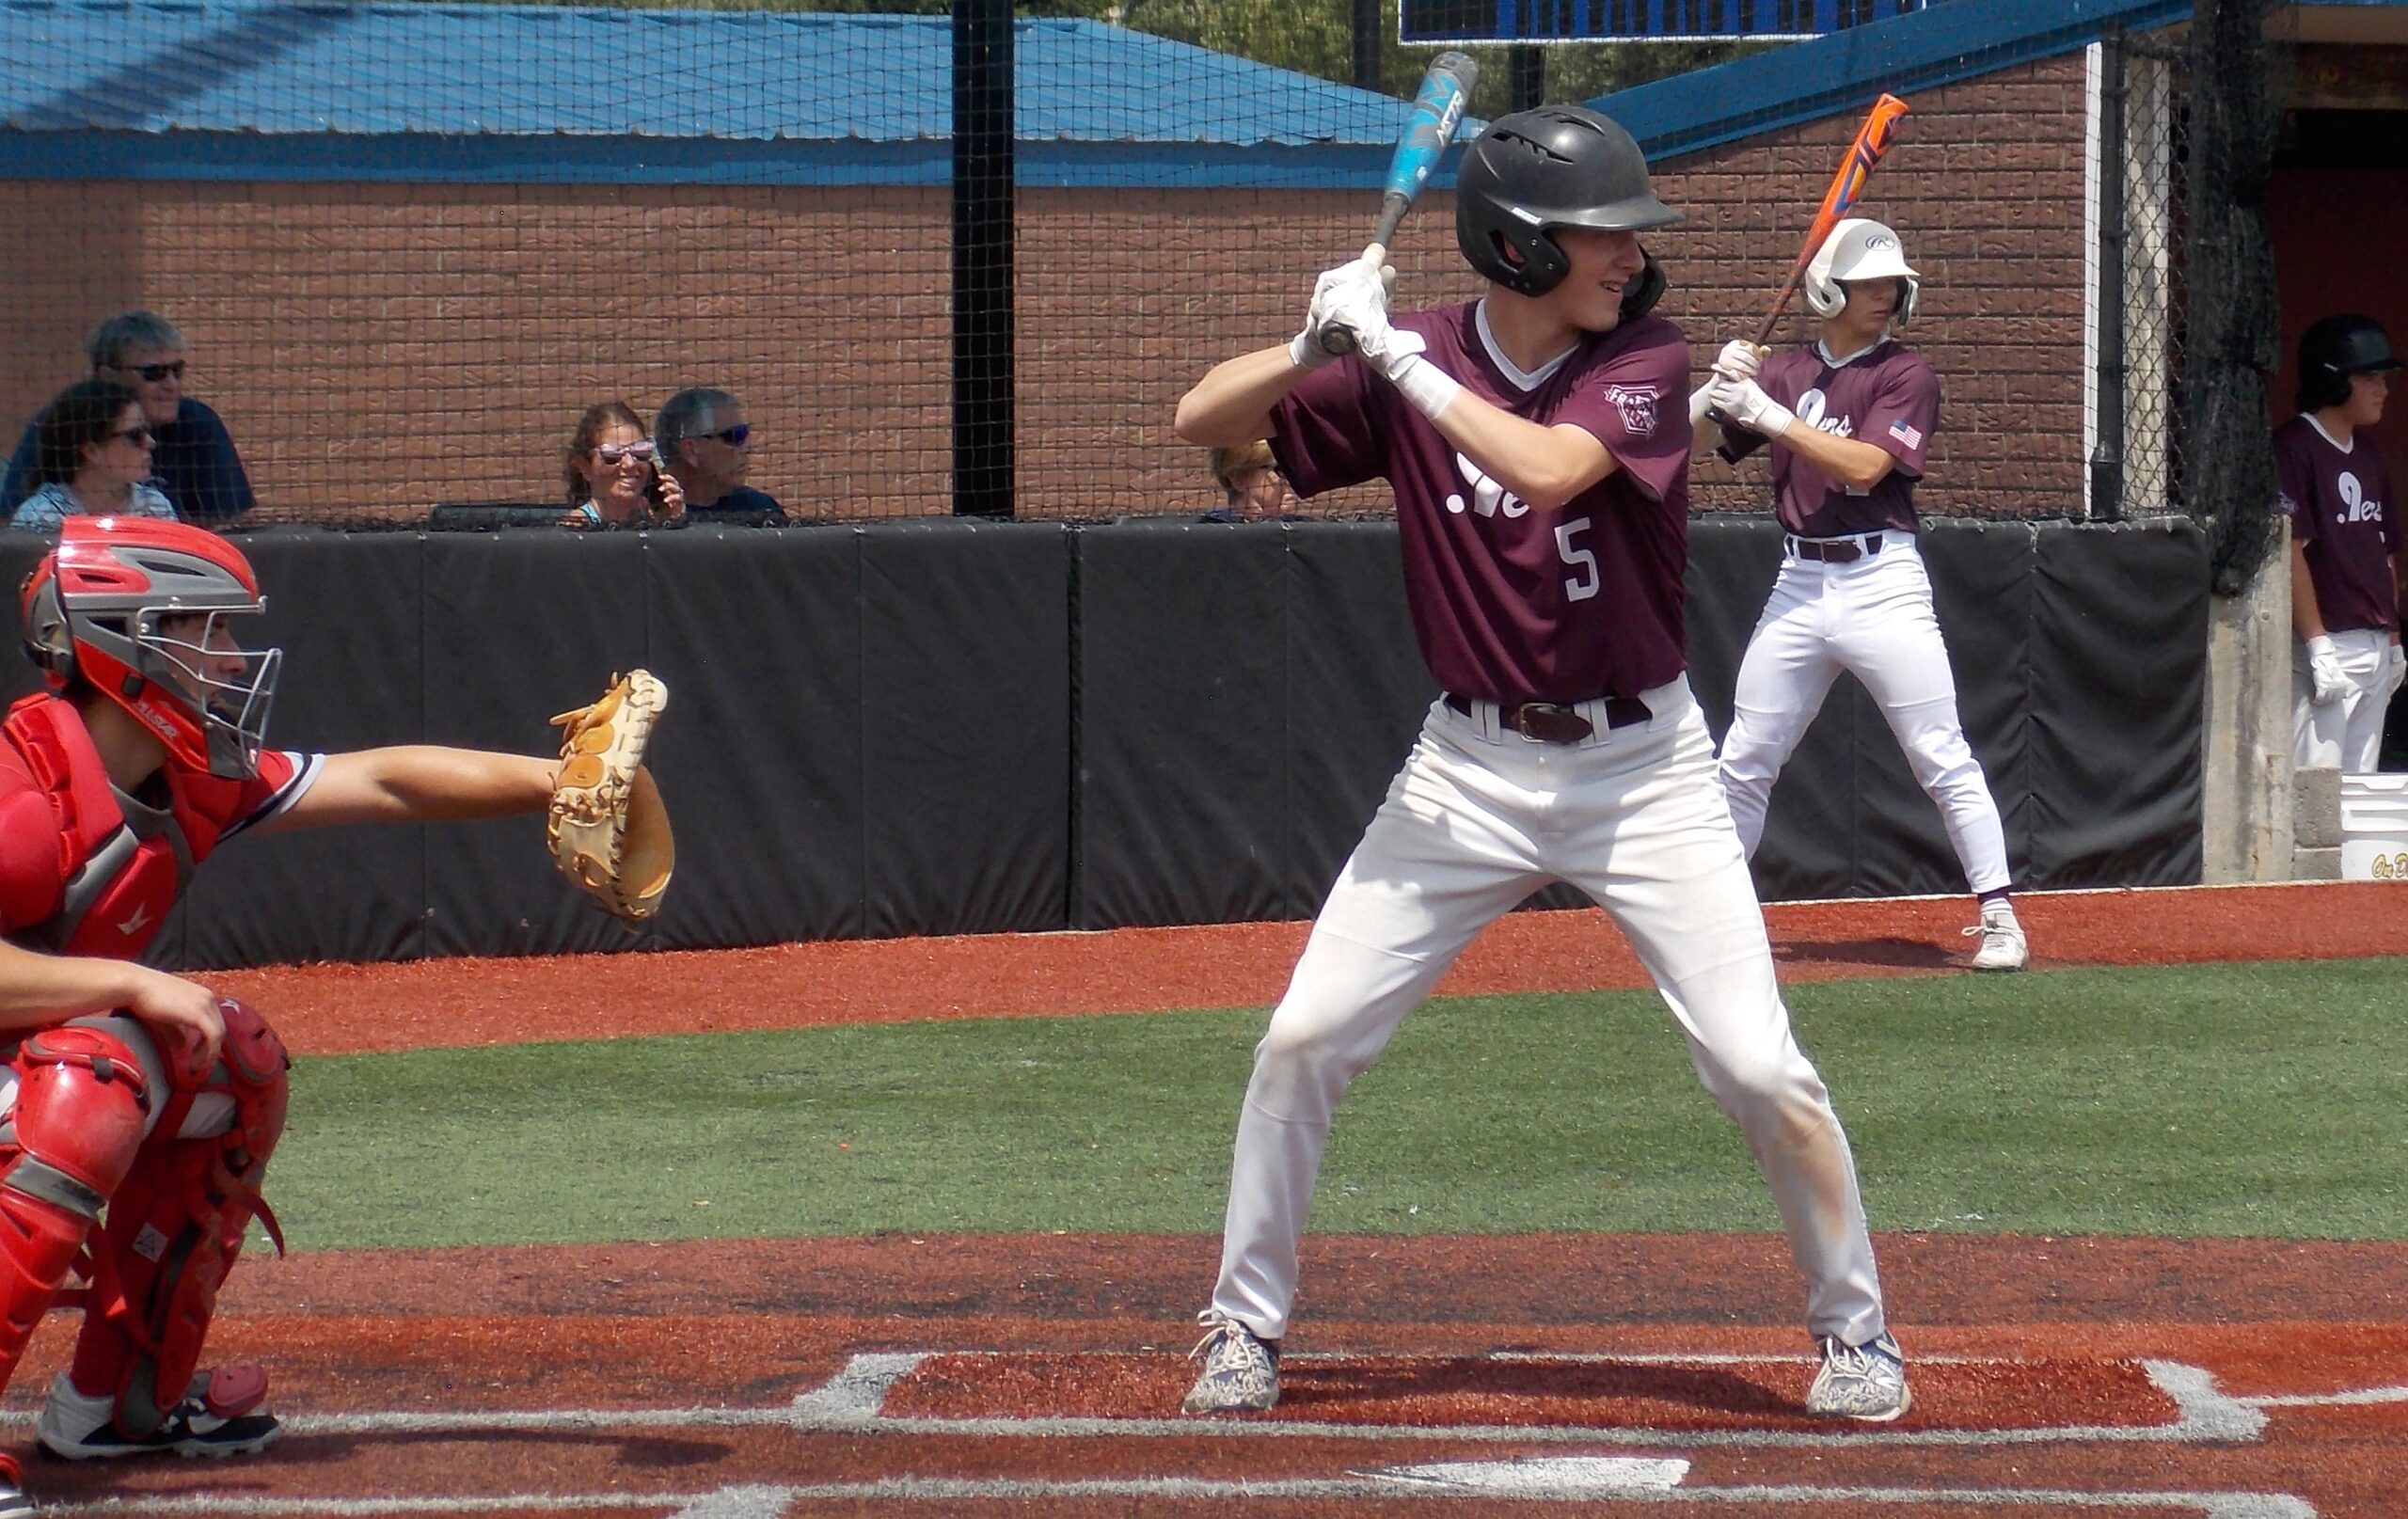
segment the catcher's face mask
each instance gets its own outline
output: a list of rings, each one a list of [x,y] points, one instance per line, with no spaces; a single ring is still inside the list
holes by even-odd
[[[145,673],[181,691],[199,722],[213,774],[247,776],[255,772],[281,662],[280,648],[245,649],[233,629],[234,620],[256,618],[264,601],[253,609],[145,613],[147,627],[139,636]]]

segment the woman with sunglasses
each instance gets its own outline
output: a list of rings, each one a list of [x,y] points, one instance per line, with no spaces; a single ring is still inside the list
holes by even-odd
[[[581,529],[683,526],[686,499],[678,481],[659,469],[656,448],[640,415],[622,401],[595,404],[581,416],[563,460],[563,483],[571,510],[562,525]]]
[[[55,531],[70,515],[149,516],[174,520],[178,514],[166,497],[150,483],[155,436],[135,391],[116,381],[94,378],[73,383],[51,401],[38,426],[34,492],[13,512],[8,526],[20,530]]]

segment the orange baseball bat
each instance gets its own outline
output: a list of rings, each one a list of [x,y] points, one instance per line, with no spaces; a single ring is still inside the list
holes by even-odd
[[[1850,214],[1872,170],[1890,147],[1896,123],[1909,109],[1905,102],[1885,92],[1876,101],[1850,145],[1826,192],[1793,266],[1752,341],[1760,349],[1765,347],[1812,261],[1837,222]]]

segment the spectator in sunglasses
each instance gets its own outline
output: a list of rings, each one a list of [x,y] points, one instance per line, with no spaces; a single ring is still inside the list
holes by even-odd
[[[595,405],[582,415],[563,458],[563,481],[572,508],[563,525],[590,529],[683,526],[687,497],[678,480],[659,469],[655,446],[640,415],[620,400]]]
[[[782,520],[784,512],[773,498],[743,483],[749,464],[752,437],[740,402],[724,390],[697,387],[679,391],[664,403],[655,423],[654,435],[663,466],[683,485],[689,511],[769,521]]]
[[[142,405],[133,389],[107,379],[77,381],[55,397],[44,409],[37,428],[35,490],[15,510],[8,522],[11,529],[55,531],[69,515],[137,515],[174,519],[178,514],[166,497],[148,482],[151,474],[155,439]]]
[[[87,347],[93,377],[125,386],[136,395],[153,437],[153,484],[168,498],[182,519],[220,528],[253,507],[254,494],[230,434],[214,409],[183,393],[185,343],[181,332],[162,316],[147,310],[132,310],[104,319],[92,332]],[[42,419],[38,414],[10,461],[5,482],[0,482],[0,501],[21,501],[37,486],[38,437]]]

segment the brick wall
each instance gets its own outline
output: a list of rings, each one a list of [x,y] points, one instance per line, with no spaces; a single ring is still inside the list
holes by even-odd
[[[943,190],[5,182],[0,188],[0,416],[22,417],[83,370],[83,335],[99,316],[137,303],[162,309],[187,332],[193,390],[226,414],[273,515],[415,515],[436,499],[557,499],[561,451],[578,412],[595,400],[623,396],[647,414],[680,385],[714,383],[742,395],[759,435],[752,480],[800,512],[843,517],[949,511],[948,208]],[[1360,244],[1374,206],[1368,192],[1025,191],[1018,248],[1020,504],[1023,515],[1091,517],[1209,506],[1216,494],[1168,426],[1178,394],[1218,359],[1291,336],[1314,273]],[[1929,514],[2065,515],[2081,511],[2084,74],[2078,55],[1921,94],[1863,208],[1898,225],[1925,283],[1913,340],[1941,371],[1945,404],[1921,503]],[[1688,218],[1651,241],[1674,282],[1662,309],[1687,326],[1701,364],[1726,337],[1752,331],[1856,123],[1834,119],[1663,163],[1656,188]],[[1418,207],[1402,238],[1402,300],[1435,303],[1478,293],[1452,244],[1450,196]],[[1701,507],[1762,507],[1763,468],[1699,467]],[[1380,510],[1376,486],[1316,506]]]

